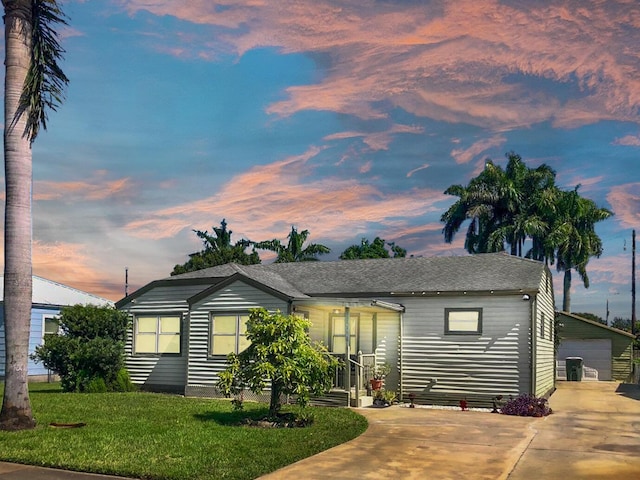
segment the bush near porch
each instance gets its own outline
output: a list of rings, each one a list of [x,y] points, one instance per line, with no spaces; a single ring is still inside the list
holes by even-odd
[[[307,407],[314,417],[313,425],[305,428],[259,428],[235,425],[245,414],[257,418],[265,415],[267,405],[246,402],[244,412],[234,412],[230,401],[192,398],[170,395],[142,393],[112,393],[96,394],[62,393],[59,384],[32,384],[30,388],[32,405],[38,425],[34,430],[18,432],[0,432],[0,460],[65,469],[149,479],[252,479],[356,437],[366,430],[367,422],[363,417],[348,409]],[[60,429],[49,426],[52,422],[62,423],[87,422],[83,428]]]

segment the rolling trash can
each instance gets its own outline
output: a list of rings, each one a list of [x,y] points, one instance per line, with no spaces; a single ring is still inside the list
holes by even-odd
[[[583,358],[579,357],[566,357],[566,371],[567,381],[582,381],[583,363]]]

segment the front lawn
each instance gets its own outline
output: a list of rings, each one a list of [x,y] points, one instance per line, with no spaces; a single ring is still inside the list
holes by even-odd
[[[227,400],[184,398],[179,396],[143,393],[78,394],[62,393],[56,384],[32,384],[30,388],[32,407],[38,424],[35,430],[18,432],[0,432],[0,460],[74,470],[150,479],[252,479],[356,437],[367,428],[366,419],[350,410],[339,408],[309,408],[316,419],[312,426],[304,428],[258,428],[235,425],[240,418]],[[245,411],[255,418],[264,416],[268,405],[245,403]],[[49,423],[70,423],[85,422],[86,426],[79,428],[53,428]]]

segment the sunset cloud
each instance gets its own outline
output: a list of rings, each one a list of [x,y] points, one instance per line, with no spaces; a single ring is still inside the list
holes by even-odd
[[[201,218],[216,218],[221,215],[242,220],[235,222],[235,231],[247,235],[256,232],[267,238],[284,234],[291,225],[313,225],[314,236],[336,240],[344,240],[365,231],[369,225],[386,224],[386,218],[403,217],[418,217],[435,210],[434,204],[446,198],[440,191],[425,189],[416,189],[400,193],[384,193],[371,185],[361,184],[352,179],[330,178],[314,179],[309,177],[312,170],[308,164],[322,149],[314,148],[302,155],[289,158],[273,164],[254,167],[247,172],[236,176],[215,195],[204,199],[155,212],[147,218],[129,223],[125,228],[131,235],[143,238],[171,237],[188,228],[200,228]]]
[[[99,171],[94,173],[94,178],[90,181],[39,181],[35,183],[33,196],[35,201],[46,201],[64,199],[76,201],[79,199],[90,201],[98,201],[106,199],[110,197],[127,197],[132,195],[134,186],[131,178],[123,178],[111,180],[107,178],[108,174],[106,171]]]
[[[506,138],[500,135],[498,135],[491,138],[483,139],[475,143],[468,148],[464,149],[455,149],[451,151],[451,155],[455,160],[457,164],[463,164],[468,163],[484,152],[491,148],[503,145],[506,141]]]
[[[638,52],[627,47],[637,39],[638,16],[633,3],[627,0],[604,2],[574,0],[563,4],[527,4],[526,8],[504,2],[467,0],[430,4],[388,3],[373,9],[374,2],[321,1],[312,3],[281,0],[235,2],[222,8],[203,0],[189,2],[128,0],[119,2],[131,16],[144,9],[158,16],[170,15],[185,21],[211,26],[216,33],[208,41],[212,49],[233,47],[239,56],[256,48],[275,47],[286,53],[316,53],[331,52],[329,68],[323,78],[315,84],[291,86],[286,91],[288,98],[271,104],[267,112],[287,117],[301,110],[327,110],[369,119],[387,118],[387,114],[377,102],[391,103],[417,115],[443,120],[512,128],[549,120],[566,127],[592,123],[602,119],[635,120],[640,104],[640,77],[633,66],[638,59]],[[581,95],[568,99],[536,84],[545,80],[564,85],[574,83]],[[174,50],[176,55],[184,55],[183,49],[203,44],[204,40],[187,42]]]
[[[612,187],[606,199],[610,204],[615,214],[614,220],[625,228],[634,228],[640,225],[640,183],[630,183]]]

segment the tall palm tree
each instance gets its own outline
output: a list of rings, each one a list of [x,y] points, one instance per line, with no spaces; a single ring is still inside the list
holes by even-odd
[[[32,144],[38,134],[40,126],[46,129],[48,107],[55,110],[60,103],[68,80],[57,63],[63,53],[53,27],[57,24],[65,24],[65,18],[55,0],[3,0],[5,28],[5,102],[4,121],[5,201],[4,298],[6,356],[5,365],[5,385],[0,420],[0,429],[9,430],[29,429],[35,426],[28,394],[27,376],[29,331],[32,299],[32,265],[31,261],[32,231],[31,189],[32,185]]]
[[[508,163],[505,170],[488,160],[483,171],[466,186],[452,185],[444,193],[460,197],[441,217],[441,221],[445,223],[443,230],[446,242],[450,243],[465,222],[469,221],[465,242],[465,249],[470,253],[478,253],[503,251],[508,245],[511,255],[524,256],[523,247],[527,238],[543,235],[547,227],[537,210],[550,190],[554,187],[555,171],[545,165],[532,169],[527,167],[520,156],[513,152],[507,152]]]
[[[269,250],[277,253],[276,263],[300,262],[307,261],[317,261],[319,255],[330,253],[330,249],[324,245],[311,243],[305,247],[304,245],[309,235],[309,230],[304,230],[299,233],[293,225],[291,231],[288,236],[288,241],[286,246],[277,239],[255,243],[256,248],[260,249]]]
[[[572,277],[572,270],[576,271],[582,280],[585,288],[589,288],[589,279],[586,268],[591,257],[599,257],[602,253],[602,243],[595,231],[595,224],[610,217],[614,214],[607,209],[598,207],[592,200],[581,197],[578,192],[579,186],[571,191],[564,191],[559,193],[555,213],[555,219],[547,240],[547,248],[555,252],[556,269],[560,272],[564,272],[563,287],[563,311],[570,311],[570,292]]]

